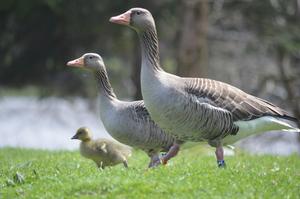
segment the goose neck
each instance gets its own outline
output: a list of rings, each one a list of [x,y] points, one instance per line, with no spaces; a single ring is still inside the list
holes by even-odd
[[[101,98],[104,97],[110,100],[112,100],[116,99],[116,96],[110,83],[108,78],[107,73],[106,71],[102,71],[98,70],[94,72],[95,80],[96,78],[98,88],[100,93],[100,96]]]
[[[82,140],[83,141],[81,142],[86,144],[90,142],[91,140],[90,136],[89,138],[86,138]]]
[[[159,49],[158,40],[156,30],[155,28],[149,28],[146,30],[138,33],[139,36],[142,54],[142,65],[146,65],[155,71],[162,71],[161,66],[160,68]]]

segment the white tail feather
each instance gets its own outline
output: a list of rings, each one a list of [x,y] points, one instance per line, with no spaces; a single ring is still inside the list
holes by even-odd
[[[270,116],[266,116],[254,120],[246,121],[239,121],[234,123],[239,126],[239,130],[237,134],[238,135],[230,135],[225,137],[222,141],[223,145],[232,144],[242,139],[255,134],[260,134],[268,131],[272,131],[277,130],[289,132],[300,132],[300,129],[294,127],[289,124],[288,123],[276,118]]]

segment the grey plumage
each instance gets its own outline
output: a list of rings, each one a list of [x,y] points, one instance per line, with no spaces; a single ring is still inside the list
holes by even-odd
[[[213,80],[208,79],[196,78],[186,78],[186,92],[199,98],[206,98],[208,103],[213,105],[227,110],[231,112],[233,116],[234,121],[242,120],[245,121],[255,119],[264,116],[271,116],[284,118],[292,120],[297,120],[282,109],[267,101],[253,96],[248,94],[237,88],[225,83]]]
[[[209,129],[214,129],[218,128],[222,134],[220,135],[222,138],[229,134],[236,134],[238,131],[238,127],[233,123],[236,121],[247,121],[256,119],[265,116],[270,116],[287,119],[288,119],[293,121],[297,119],[290,115],[284,110],[267,101],[253,96],[248,94],[237,88],[225,83],[213,80],[200,78],[183,78],[185,85],[184,90],[191,98],[195,97],[198,102],[196,107],[201,106],[203,110],[201,112],[209,118],[215,118],[219,122],[215,124],[210,120],[210,124],[206,123],[207,124],[203,126],[208,126]],[[202,105],[198,105],[200,101]],[[214,139],[213,135],[210,139]],[[198,119],[202,122],[204,120]],[[219,124],[219,127],[215,126]],[[210,134],[214,135],[213,133]]]
[[[275,118],[283,118],[291,120],[297,120],[285,111],[271,103],[248,94],[235,87],[228,84],[213,80],[200,78],[183,78],[167,73],[160,67],[159,58],[159,48],[154,19],[149,11],[141,8],[134,8],[121,15],[111,18],[111,22],[128,25],[133,28],[138,34],[140,42],[142,54],[141,83],[142,94],[147,108],[155,122],[164,130],[177,138],[182,140],[199,141],[205,140],[214,145],[221,145],[221,140],[228,136],[233,136],[245,131],[243,122],[258,120],[258,124],[265,120],[267,125],[272,125],[272,123],[277,123],[273,127],[260,129],[276,130],[285,128],[294,129],[289,124],[281,122]],[[254,130],[255,128],[255,123],[251,123]],[[130,21],[124,22],[125,17]],[[247,132],[243,135],[249,135]],[[255,133],[253,129],[251,133]]]
[[[95,77],[100,95],[100,116],[106,129],[113,138],[124,144],[141,149],[147,153],[151,158],[150,167],[157,163],[158,159],[159,151],[168,152],[172,145],[179,142],[171,135],[167,134],[158,127],[151,118],[142,100],[129,102],[118,100],[113,90],[109,81],[104,63],[98,54],[88,53],[79,58],[83,60],[80,67],[84,67],[92,71]]]

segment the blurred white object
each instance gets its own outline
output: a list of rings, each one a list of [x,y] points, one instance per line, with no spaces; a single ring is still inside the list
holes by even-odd
[[[76,98],[69,100],[61,98],[49,98],[39,99],[35,97],[4,97],[0,99],[0,137],[1,135],[0,147],[8,146],[17,147],[39,148],[46,149],[78,149],[78,143],[70,141],[70,138],[80,126],[87,126],[94,132],[95,138],[102,137],[107,138],[111,138],[105,130],[101,122],[100,122],[98,113],[90,109],[86,99]]]
[[[249,152],[255,154],[264,154],[285,155],[290,155],[294,153],[300,153],[300,144],[298,140],[298,133],[292,132],[267,132],[265,133],[260,135],[254,136],[252,136],[243,140],[242,140],[236,144],[236,146]]]

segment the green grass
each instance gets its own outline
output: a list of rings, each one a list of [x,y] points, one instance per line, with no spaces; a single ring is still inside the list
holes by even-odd
[[[130,169],[125,169],[120,165],[103,170],[96,169],[94,163],[81,157],[77,151],[73,152],[60,151],[52,152],[48,151],[8,148],[0,149],[0,198],[107,198],[229,198],[300,198],[300,158],[296,155],[287,157],[265,156],[253,156],[238,152],[237,156],[226,157],[227,163],[227,169],[217,169],[214,157],[206,155],[198,146],[188,149],[182,150],[177,158],[173,159],[168,166],[163,166],[150,170],[145,168],[148,162],[146,155],[142,152],[136,150],[129,160]]]

